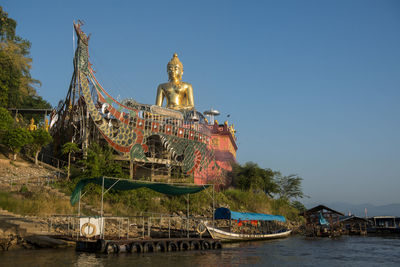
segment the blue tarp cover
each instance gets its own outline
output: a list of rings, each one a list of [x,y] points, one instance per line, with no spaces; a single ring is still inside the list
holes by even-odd
[[[319,217],[319,221],[321,225],[329,225],[329,224],[324,217],[322,213],[323,212],[319,212],[318,217]]]
[[[271,221],[277,221],[286,222],[286,220],[284,216],[278,215],[262,214],[258,213],[248,213],[238,212],[232,211],[226,208],[219,208],[215,210],[214,215],[214,219],[228,219],[244,221],[247,220]]]

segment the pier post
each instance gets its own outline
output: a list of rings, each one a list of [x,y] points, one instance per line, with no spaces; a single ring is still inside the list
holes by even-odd
[[[142,221],[142,228],[143,232],[142,230],[142,235],[144,238],[145,234],[145,219],[143,214]]]
[[[103,217],[103,209],[104,193],[104,176],[102,176],[102,188],[101,205],[101,235],[103,239],[104,237],[104,222],[105,224]]]
[[[129,228],[130,224],[129,217],[127,219],[127,239],[129,239]]]
[[[151,230],[151,215],[148,219],[148,237],[150,237],[151,233],[150,234]]]
[[[168,221],[168,238],[170,238],[171,237],[170,232],[170,225],[171,227],[170,219],[171,219],[169,216]]]
[[[118,218],[118,238],[121,239],[121,227],[122,225],[121,226],[122,220],[121,222],[122,218]]]
[[[78,217],[77,227],[78,229],[76,239],[77,241],[79,239],[80,227],[80,217]]]
[[[101,217],[103,217],[103,207],[104,193],[104,176],[102,176],[102,190],[101,205]]]
[[[71,218],[72,220],[72,228],[71,237],[73,237],[75,229],[75,221],[73,217]]]
[[[212,205],[213,203],[212,212],[212,225],[213,229],[215,227],[214,224],[214,219],[215,203],[215,184],[213,184],[213,193],[212,198],[213,202]]]

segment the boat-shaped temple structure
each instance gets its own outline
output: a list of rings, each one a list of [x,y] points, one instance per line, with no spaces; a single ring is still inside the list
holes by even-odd
[[[60,151],[62,145],[67,142],[73,142],[79,145],[85,156],[91,143],[100,143],[107,144],[113,148],[116,153],[115,159],[126,162],[125,166],[129,170],[131,178],[145,178],[150,181],[173,182],[176,177],[182,177],[196,184],[204,184],[211,183],[221,185],[229,184],[226,172],[231,170],[231,163],[236,161],[236,142],[235,129],[226,122],[220,124],[213,117],[219,113],[212,109],[203,114],[195,110],[193,88],[189,83],[182,82],[183,65],[175,53],[167,66],[169,82],[158,85],[155,105],[137,103],[133,98],[119,101],[109,94],[96,78],[94,68],[90,62],[89,53],[89,37],[81,30],[82,22],[74,23],[78,43],[74,59],[74,71],[65,101],[61,101],[51,116],[50,131],[55,140],[54,151]],[[206,117],[212,117],[210,121]]]

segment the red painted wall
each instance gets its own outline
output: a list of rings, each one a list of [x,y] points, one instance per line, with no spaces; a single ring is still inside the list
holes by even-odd
[[[213,149],[216,161],[216,162],[221,169],[215,168],[213,163],[211,163],[208,168],[200,170],[200,168],[195,171],[194,176],[194,182],[197,184],[204,184],[215,183],[220,185],[225,186],[229,185],[231,181],[228,181],[228,177],[226,175],[227,172],[232,170],[231,163],[236,161],[236,156],[237,146],[235,140],[236,140],[232,132],[227,124],[220,125],[219,124],[209,125],[211,133],[211,140],[209,148]]]

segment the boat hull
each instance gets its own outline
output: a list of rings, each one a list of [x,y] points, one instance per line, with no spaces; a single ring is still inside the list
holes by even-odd
[[[288,237],[291,233],[291,229],[283,232],[268,234],[248,234],[234,233],[225,231],[206,225],[206,227],[213,239],[217,239],[221,241],[222,242],[236,242],[243,241],[262,240],[275,239]]]

